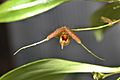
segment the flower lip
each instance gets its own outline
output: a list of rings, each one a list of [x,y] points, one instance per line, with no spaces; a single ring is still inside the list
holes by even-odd
[[[70,37],[66,32],[62,32],[60,36],[60,44],[62,49],[64,49],[62,48],[70,43]]]
[[[61,36],[63,41],[67,41],[68,39],[68,35],[63,35]]]

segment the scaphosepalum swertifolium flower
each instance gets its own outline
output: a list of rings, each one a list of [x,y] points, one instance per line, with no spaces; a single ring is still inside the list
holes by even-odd
[[[80,39],[74,32],[77,31],[82,31],[95,30],[100,29],[106,27],[108,27],[116,23],[120,22],[120,18],[119,20],[112,20],[108,18],[102,16],[101,19],[106,23],[108,23],[106,25],[98,26],[99,27],[87,28],[83,28],[75,29],[71,29],[65,26],[63,27],[61,27],[57,29],[53,32],[47,36],[48,37],[44,39],[35,43],[25,46],[17,50],[14,54],[15,55],[20,51],[27,48],[35,46],[44,42],[48,41],[53,38],[58,37],[59,37],[60,40],[59,40],[61,47],[62,50],[63,48],[63,47],[69,44],[71,40],[72,39],[73,39],[79,44],[86,50],[91,54],[98,59],[103,60],[105,60],[103,58],[99,57],[96,55],[83,44]]]

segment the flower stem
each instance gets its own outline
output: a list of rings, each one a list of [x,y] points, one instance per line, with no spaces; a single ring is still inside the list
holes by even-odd
[[[82,31],[88,31],[101,29],[107,27],[108,27],[117,23],[120,22],[120,19],[119,19],[117,20],[116,20],[112,22],[105,25],[100,26],[96,27],[87,28],[83,28],[71,29],[71,30],[75,32]]]

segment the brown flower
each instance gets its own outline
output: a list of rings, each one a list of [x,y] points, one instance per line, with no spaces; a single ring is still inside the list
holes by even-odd
[[[48,35],[47,39],[49,39],[53,38],[57,36],[59,36],[60,40],[58,41],[60,41],[61,49],[63,49],[63,47],[69,44],[72,37],[77,43],[81,43],[80,39],[76,36],[78,35],[75,35],[75,33],[71,31],[68,27],[65,26],[57,29],[49,35]]]
[[[73,39],[79,44],[86,50],[95,57],[101,60],[105,60],[101,58],[96,55],[92,52],[82,43],[81,42],[80,38],[72,31],[70,31],[72,30],[65,26],[57,29],[49,35],[47,36],[48,37],[43,40],[29,45],[23,47],[17,50],[14,54],[14,55],[18,53],[20,51],[27,48],[35,46],[49,40],[53,38],[58,36],[60,38],[59,42],[60,40],[61,49],[63,49],[63,47],[69,44],[72,37],[72,39]]]

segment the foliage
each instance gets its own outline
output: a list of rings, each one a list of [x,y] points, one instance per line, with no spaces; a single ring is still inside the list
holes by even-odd
[[[100,75],[101,71],[103,73],[111,73],[111,75],[114,73],[119,73],[120,71],[120,67],[108,67],[96,65],[84,63],[79,62],[75,62],[66,60],[58,59],[42,59],[44,60],[40,60],[26,64],[7,73],[0,78],[0,80],[64,80],[65,75],[69,73],[84,73],[89,72],[89,73],[95,72],[99,72],[99,74],[95,73],[94,73],[94,77],[95,79],[98,78],[100,79],[101,78],[103,79],[109,76],[106,76],[110,74],[102,74],[102,76],[100,76],[101,74]]]
[[[1,5],[0,6],[0,10],[1,8],[0,13],[0,22],[11,22],[20,20],[28,18],[33,16],[44,12],[49,10],[50,9],[51,9],[59,5],[68,1],[70,0],[9,0],[7,1]]]

